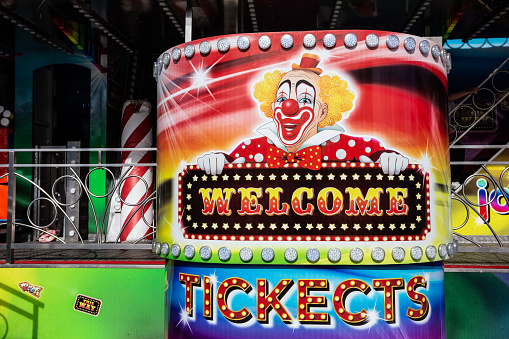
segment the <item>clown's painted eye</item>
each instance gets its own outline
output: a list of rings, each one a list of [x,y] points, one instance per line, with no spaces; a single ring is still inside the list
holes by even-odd
[[[283,96],[280,97],[276,100],[278,103],[280,103],[286,100],[287,98]]]
[[[306,104],[310,104],[313,102],[308,98],[302,98],[298,101],[301,103]]]

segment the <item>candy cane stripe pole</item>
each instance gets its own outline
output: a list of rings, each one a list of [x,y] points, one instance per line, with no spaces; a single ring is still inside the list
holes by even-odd
[[[153,192],[153,171],[151,167],[135,166],[129,170],[129,166],[122,168],[122,176],[126,177],[135,175],[141,177],[146,181],[147,185],[140,179],[136,177],[129,177],[122,183],[121,194],[121,198],[125,203],[121,202],[121,227],[123,230],[119,241],[134,241],[151,232],[151,228],[143,221],[142,214],[142,208],[135,212],[138,208]],[[149,102],[145,101],[127,101],[124,105],[123,109],[122,124],[122,134],[121,139],[123,148],[147,148],[152,146],[152,129],[151,106]],[[122,163],[148,163],[153,162],[153,157],[152,153],[145,151],[122,151]],[[153,219],[153,201],[149,201],[144,208],[144,213],[146,221],[151,223]]]

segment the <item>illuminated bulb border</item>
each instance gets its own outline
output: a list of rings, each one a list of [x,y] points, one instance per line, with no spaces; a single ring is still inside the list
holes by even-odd
[[[294,42],[293,39],[293,37],[289,34],[285,34],[281,37],[280,41],[281,47],[284,49],[288,49],[292,47]]]
[[[439,46],[435,45],[430,48],[430,43],[426,40],[419,41],[419,48],[424,58],[427,58],[430,49],[435,62],[441,62],[446,71],[450,70],[450,61],[447,60],[447,56],[441,50]],[[380,38],[374,33],[369,33],[365,39],[365,43],[368,48],[373,50],[379,48]],[[343,43],[348,49],[352,49],[356,47],[358,39],[355,33],[347,33],[344,37]],[[337,40],[335,35],[331,33],[326,33],[322,39],[324,47],[329,48],[335,48]],[[308,33],[303,37],[303,45],[307,48],[311,49],[316,47],[317,38],[314,34]],[[288,49],[292,48],[294,44],[294,40],[291,34],[286,33],[281,37],[280,44],[283,49]],[[386,47],[391,50],[396,50],[399,45],[399,39],[397,35],[393,34],[386,37]],[[268,35],[263,35],[258,38],[258,46],[260,50],[268,50],[271,46],[271,39]],[[217,48],[220,53],[227,53],[230,49],[230,42],[227,38],[222,38],[217,41]],[[250,39],[246,36],[239,36],[237,40],[237,46],[239,50],[244,51],[250,47]],[[417,46],[416,40],[412,37],[407,37],[403,44],[408,53],[412,53]],[[199,47],[200,53],[204,56],[210,54],[211,49],[210,42],[206,41],[202,41]],[[170,55],[174,62],[179,62],[182,51],[175,47]],[[194,54],[190,57],[183,51],[189,60]],[[192,46],[193,50],[196,47]]]
[[[376,34],[372,33],[368,35],[365,40],[366,44],[369,48],[377,48],[379,45],[379,38]]]
[[[266,50],[270,48],[271,46],[271,38],[266,35],[262,35],[258,40],[258,45],[261,50]]]
[[[303,39],[303,45],[307,48],[311,48],[315,47],[316,43],[316,37],[312,34],[309,33],[305,35]]]
[[[290,263],[291,263],[295,262],[298,258],[298,253],[296,249],[292,248],[287,248],[284,253],[285,260]]]
[[[435,246],[431,245],[430,245],[426,247],[426,257],[430,260],[434,260],[437,254],[437,250]]]
[[[336,44],[337,39],[336,38],[334,34],[330,33],[327,33],[323,38],[323,43],[326,48],[333,48]]]
[[[202,246],[200,249],[199,254],[200,252],[200,258],[205,261],[210,259],[212,256],[212,249],[208,246]]]
[[[189,260],[193,258],[195,254],[195,250],[194,246],[190,245],[186,245],[184,248],[184,256]]]
[[[170,62],[170,58],[176,62],[180,60],[182,52],[179,48],[174,48],[170,54],[164,53],[158,62],[153,63],[156,70],[159,66],[167,66]],[[437,45],[431,46],[431,53],[436,62],[441,61],[444,66],[449,68],[446,52]],[[447,245],[441,244],[438,249],[438,253],[443,260],[449,254],[450,258],[457,250],[457,244],[451,243]],[[323,38],[323,43],[325,47],[331,48],[336,45],[336,37],[331,33],[327,33]],[[260,49],[268,49],[271,45],[271,38],[265,35],[258,38],[258,45]],[[357,36],[353,33],[349,33],[345,35],[345,46],[350,47],[355,47],[357,43]],[[286,34],[281,37],[281,47],[290,49],[293,45],[293,38],[290,34]],[[398,47],[399,43],[399,38],[395,35],[389,35],[386,41],[387,48],[394,49]],[[392,251],[393,260],[402,261],[405,255],[405,250],[401,247],[395,247]],[[341,258],[341,253],[339,249],[331,248],[328,253],[328,257],[331,262],[338,262]],[[222,52],[227,52],[230,48],[230,44],[226,37],[218,40],[218,50]],[[270,248],[266,248],[262,250],[262,259],[267,262],[274,260],[274,251]],[[199,51],[203,56],[211,52],[211,45],[207,40],[200,43]],[[410,52],[415,49],[416,43],[412,37],[408,37],[404,42],[405,49]],[[411,255],[414,260],[419,260],[422,258],[422,248],[414,246],[411,251]],[[192,259],[195,254],[195,248],[191,245],[186,245],[184,249],[185,258]],[[181,254],[181,247],[177,244],[172,244],[170,253],[176,258]],[[426,54],[426,50],[430,50],[428,41],[423,40],[419,43],[419,47],[422,54]],[[323,163],[322,167],[330,166],[332,167],[349,165],[355,168],[355,163],[348,164],[342,163]],[[252,250],[246,247],[241,250],[244,254],[242,261],[247,262],[252,259],[245,260],[250,256],[246,254],[249,250],[252,258]],[[426,255],[431,260],[433,249],[437,252],[435,246],[429,245],[426,249]],[[158,254],[162,252],[162,245],[159,243],[154,243],[153,250]],[[341,237],[337,236],[327,240],[342,241],[351,241],[349,237]],[[368,37],[377,36],[373,33],[366,37],[366,44],[369,48],[375,46]],[[364,252],[358,248],[354,248],[350,253],[351,260],[355,262],[352,256],[352,251],[355,255],[358,249],[362,254],[362,258],[358,262],[362,261]],[[269,237],[255,237],[255,240],[267,241]],[[228,247],[223,247],[219,250],[225,249],[229,252],[228,261],[231,256],[231,252]],[[418,257],[416,247],[420,250],[420,259],[414,259]],[[222,236],[217,239],[228,240],[228,237]],[[304,45],[310,49],[311,44],[304,42]],[[236,167],[242,168],[244,164],[235,164]],[[250,40],[246,36],[240,36],[238,42],[244,37]],[[430,222],[428,217],[428,233],[430,228]],[[189,53],[184,50],[184,54],[189,57]],[[417,237],[413,237],[416,238],[408,240],[421,240]],[[238,48],[242,49],[241,44],[238,44]],[[194,56],[194,46],[186,45],[192,47]],[[316,46],[316,37],[315,42],[312,47]],[[374,165],[380,167],[379,164],[369,164]],[[375,247],[372,252],[373,256],[373,251],[379,248]],[[305,239],[308,240],[318,240],[316,239]],[[310,33],[304,37],[309,37]],[[228,166],[233,167],[233,163]],[[247,163],[244,167],[249,167]],[[426,236],[422,236],[423,241]],[[374,239],[366,239],[370,241]]]
[[[181,253],[181,247],[177,244],[173,244],[171,247],[171,255],[175,258],[177,258]]]
[[[218,251],[218,256],[221,261],[226,261],[230,260],[231,256],[231,250],[227,247],[220,247]]]
[[[314,248],[309,248],[306,253],[306,257],[309,262],[314,263],[318,262],[320,258],[320,253],[318,249]]]
[[[161,246],[161,255],[166,256],[169,254],[170,247],[169,247],[168,243],[163,243]]]
[[[284,240],[289,241],[342,241],[351,242],[370,241],[383,242],[400,240],[401,241],[425,240],[427,235],[431,230],[430,202],[427,198],[426,207],[426,226],[423,230],[420,235],[396,236],[364,236],[360,237],[350,236],[321,236],[317,235],[309,236],[290,236],[286,237],[280,236],[245,236],[246,240],[253,241],[280,241]],[[241,240],[239,236],[232,235],[188,234],[184,228],[182,231],[185,238],[195,240],[213,240],[232,241]],[[353,168],[360,167],[381,168],[381,164],[372,163],[368,164],[362,163],[350,163],[322,162],[322,168]],[[228,164],[227,167],[231,169],[236,168],[261,168],[259,167],[270,168],[267,163],[262,164],[258,163],[246,163],[244,164]],[[179,189],[178,207],[179,211],[183,211],[184,205],[183,198],[181,189]],[[425,179],[426,185],[425,192],[429,197],[429,175],[425,173]],[[186,170],[178,175],[178,184],[181,188],[183,184],[183,178],[182,173],[188,172]],[[408,169],[422,169],[422,165],[411,164]],[[186,165],[187,170],[199,169],[198,165]],[[293,166],[286,163],[282,168],[288,168]],[[183,215],[179,214],[179,221],[182,222]],[[293,164],[295,168],[299,164]]]
[[[336,263],[340,261],[341,259],[341,252],[339,249],[335,248],[331,248],[328,252],[328,258],[332,263]]]
[[[271,248],[265,247],[261,252],[261,257],[264,262],[270,262],[274,260],[275,256],[274,250]]]

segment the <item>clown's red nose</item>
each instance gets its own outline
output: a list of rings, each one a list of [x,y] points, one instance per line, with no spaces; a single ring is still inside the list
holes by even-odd
[[[282,110],[284,114],[289,116],[297,114],[299,107],[298,103],[296,100],[292,99],[286,99],[282,104]]]

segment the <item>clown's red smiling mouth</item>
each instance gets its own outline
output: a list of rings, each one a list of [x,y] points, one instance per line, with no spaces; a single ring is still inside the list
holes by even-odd
[[[277,117],[281,124],[281,133],[285,140],[288,141],[293,140],[298,137],[307,124],[310,120],[311,116],[311,112],[309,112],[309,108],[305,108],[300,110],[299,119],[293,118],[283,118],[283,114],[277,116]]]

